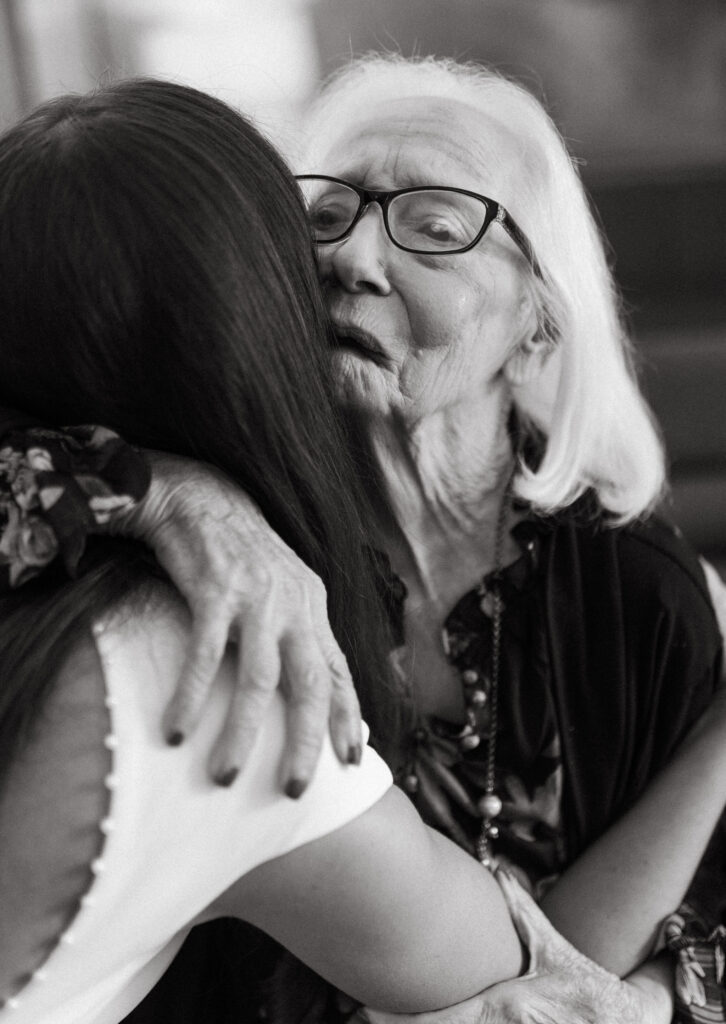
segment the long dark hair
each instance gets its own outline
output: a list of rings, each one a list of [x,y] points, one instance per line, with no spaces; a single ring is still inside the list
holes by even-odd
[[[293,180],[279,156],[244,118],[222,103],[194,89],[159,81],[132,79],[84,96],[63,96],[39,107],[0,139],[0,401],[51,424],[103,423],[137,444],[202,459],[226,472],[257,500],[272,526],[326,582],[332,624],[358,683],[366,716],[381,738],[392,723],[386,665],[385,637],[359,513],[360,503],[333,403],[328,368],[328,337],[305,218]],[[53,572],[0,602],[0,752],[38,705],[56,665],[94,613],[126,594],[148,573],[148,559],[131,547],[99,542],[90,550],[81,579],[69,583]]]

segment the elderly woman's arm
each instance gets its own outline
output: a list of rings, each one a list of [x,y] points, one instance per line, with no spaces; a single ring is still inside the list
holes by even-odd
[[[722,689],[704,718],[694,728],[678,752],[631,811],[579,857],[542,901],[543,914],[514,881],[498,873],[513,921],[530,956],[529,968],[524,977],[501,983],[450,1010],[410,1019],[413,1024],[578,1024],[670,1024],[673,1012],[673,964],[666,953],[647,961],[661,918],[681,900],[726,798],[726,692]],[[370,1012],[371,1024],[406,1024],[403,1019]]]
[[[498,983],[468,1000],[441,1011],[411,1017],[366,1010],[359,1018],[372,1024],[529,1024],[671,1024],[673,1013],[672,975],[673,968],[667,954],[660,955],[622,981],[585,957],[558,933],[533,901],[511,877],[499,871],[497,877],[522,943],[531,952],[527,973],[519,978]]]
[[[210,758],[210,773],[223,784],[241,770],[272,694],[284,676],[287,686],[289,734],[281,776],[291,797],[303,792],[312,774],[327,727],[340,762],[355,763],[361,751],[360,711],[350,671],[328,623],[325,588],[307,566],[270,530],[253,502],[212,469],[162,454],[141,453],[104,428],[80,427],[54,431],[21,413],[0,407],[0,495],[14,515],[0,514],[0,588],[18,586],[58,558],[72,575],[82,554],[88,533],[109,531],[130,534],[146,542],[186,600],[193,616],[188,655],[164,723],[170,743],[179,744],[195,727],[228,642],[245,634],[249,642],[237,645],[239,687],[226,722]]]
[[[563,876],[547,897],[547,910],[564,932],[598,962],[622,975],[644,958],[659,921],[678,905],[726,798],[720,783],[726,776],[720,751],[726,749],[722,707],[718,704],[698,736],[693,736],[636,807],[595,844]],[[299,582],[298,601],[311,580],[295,571],[296,557],[285,549],[251,504],[244,501],[229,482],[195,464],[161,458],[154,466],[155,489],[122,526],[147,540],[156,550],[190,604],[202,617],[202,627],[196,634],[196,643],[209,651],[181,703],[191,725],[201,703],[219,651],[219,637],[240,625],[258,581],[253,573],[254,586],[245,585],[245,573],[236,572],[234,587],[226,582],[237,555],[244,567],[264,562],[270,580],[292,577]],[[320,720],[313,728],[311,715],[302,725],[311,732],[304,751],[313,751],[319,742]],[[275,644],[279,630],[268,617],[266,626],[271,644]],[[702,786],[704,770],[713,774],[714,786]],[[669,827],[672,822],[694,823],[693,829]],[[204,637],[210,630],[216,638],[207,645]],[[662,819],[668,827],[653,826]]]
[[[625,976],[650,955],[664,917],[681,903],[726,803],[726,693],[722,689],[705,715],[682,744],[678,752],[650,784],[633,808],[576,859],[540,903],[553,925],[582,952],[617,975]]]

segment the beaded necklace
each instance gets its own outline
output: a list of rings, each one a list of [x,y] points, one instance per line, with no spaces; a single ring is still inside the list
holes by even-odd
[[[490,713],[485,790],[479,806],[483,816],[481,830],[476,846],[477,858],[484,867],[492,869],[492,853],[489,841],[498,838],[499,830],[495,822],[502,810],[502,800],[495,792],[495,770],[498,716],[499,681],[501,655],[502,613],[501,582],[504,533],[513,477],[511,473],[503,495],[498,515],[495,538],[495,563],[492,585],[493,612],[492,617],[492,666],[490,688]],[[471,694],[472,700],[479,691],[475,691]]]
[[[496,820],[502,810],[502,801],[495,791],[495,778],[501,657],[503,601],[501,596],[504,538],[514,473],[512,469],[503,494],[496,521],[494,569],[489,579],[492,627],[491,672],[489,695],[479,684],[479,674],[473,670],[467,670],[462,673],[466,718],[466,722],[454,739],[462,752],[472,751],[478,747],[486,734],[488,739],[484,788],[483,796],[476,802],[482,817],[481,829],[475,847],[477,859],[490,870],[494,864],[490,842],[498,837],[499,831]],[[403,778],[403,786],[411,795],[419,789],[419,780],[414,768]],[[479,725],[478,715],[487,703],[489,714],[486,730]]]

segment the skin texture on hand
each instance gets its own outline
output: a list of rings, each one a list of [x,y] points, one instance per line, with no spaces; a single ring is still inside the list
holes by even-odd
[[[132,513],[115,521],[114,532],[134,536],[148,545],[187,603],[193,619],[188,654],[175,694],[165,714],[164,731],[169,743],[178,746],[196,725],[228,643],[237,643],[239,684],[231,700],[227,720],[210,756],[210,773],[220,785],[231,785],[244,764],[272,694],[282,685],[286,698],[289,737],[280,771],[281,784],[291,798],[303,793],[316,765],[325,733],[328,727],[336,754],[343,764],[360,761],[362,738],[359,706],[350,672],[329,625],[324,584],[269,527],[255,504],[221,473],[198,462],[151,452],[152,480],[148,495]]]
[[[582,955],[555,930],[534,902],[514,879],[503,872],[497,872],[497,877],[521,940],[530,953],[529,970],[522,977],[495,985],[469,1000],[439,1011],[415,1015],[386,1014],[371,1010],[362,1011],[358,1019],[369,1024],[670,1024],[673,1011],[672,998],[664,981],[669,965],[647,965],[623,981]]]

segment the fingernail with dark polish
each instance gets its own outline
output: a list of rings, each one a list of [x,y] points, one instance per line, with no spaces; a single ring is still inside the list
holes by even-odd
[[[359,744],[349,746],[347,760],[348,764],[355,765],[359,765],[362,757],[362,750]]]
[[[287,796],[292,799],[298,799],[305,790],[308,783],[302,780],[293,778],[288,781],[284,791]]]
[[[184,733],[180,730],[175,730],[167,735],[167,745],[175,747],[181,745],[184,740]]]
[[[232,767],[218,774],[214,778],[214,780],[217,785],[224,787],[230,787],[234,782],[239,774],[239,769],[236,767]]]

